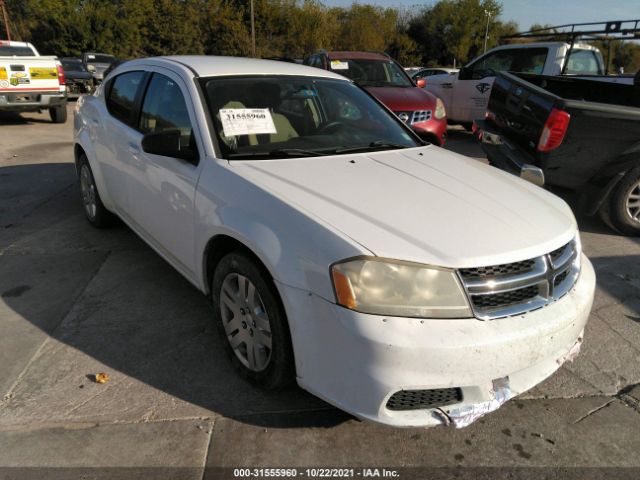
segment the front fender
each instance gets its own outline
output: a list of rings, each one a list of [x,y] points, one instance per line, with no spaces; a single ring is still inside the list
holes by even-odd
[[[226,235],[245,245],[260,259],[276,282],[315,293],[327,299],[333,299],[333,289],[329,276],[329,266],[336,261],[358,255],[371,254],[352,241],[283,199],[251,182],[228,167],[207,159],[208,164],[201,174],[196,195],[196,264],[202,265],[198,280],[203,291],[208,291],[206,265],[206,250],[210,240],[219,235]]]

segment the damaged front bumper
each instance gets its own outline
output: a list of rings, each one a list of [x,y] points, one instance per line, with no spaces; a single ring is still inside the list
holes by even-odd
[[[595,286],[595,275],[589,260],[583,256],[581,274],[573,288],[561,299],[540,309],[516,316],[487,321],[474,319],[436,320],[377,316],[359,313],[335,305],[317,296],[279,284],[290,322],[299,384],[308,391],[357,417],[379,423],[401,427],[424,427],[442,425],[465,426],[502,405],[505,401],[530,389],[554,373],[561,365],[577,355],[592,304]],[[460,394],[455,401],[439,407],[395,408],[389,402],[395,393],[410,391],[427,391],[431,389],[457,390]]]

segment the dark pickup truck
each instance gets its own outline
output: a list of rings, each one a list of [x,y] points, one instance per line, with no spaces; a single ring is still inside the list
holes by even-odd
[[[599,214],[608,225],[625,234],[640,235],[640,76],[636,75],[633,85],[567,77],[556,77],[528,74],[513,74],[502,72],[497,77],[489,100],[486,118],[474,122],[474,131],[492,165],[558,192],[564,191],[575,192],[579,199],[578,206],[588,214]]]

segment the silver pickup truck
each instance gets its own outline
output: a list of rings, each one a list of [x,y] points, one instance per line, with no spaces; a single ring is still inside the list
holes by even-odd
[[[8,111],[23,112],[48,110],[54,123],[65,123],[67,118],[66,104],[67,98],[64,71],[60,62],[55,56],[40,56],[36,49],[30,43],[10,41],[0,41],[0,111]]]

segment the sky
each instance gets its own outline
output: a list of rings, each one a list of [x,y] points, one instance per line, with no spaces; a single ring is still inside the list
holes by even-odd
[[[503,7],[502,21],[512,20],[518,23],[520,30],[527,30],[533,23],[556,25],[597,21],[640,19],[640,0],[501,0]],[[407,8],[435,3],[435,0],[357,0],[357,3],[365,3],[374,4],[386,7],[403,7]],[[323,3],[329,6],[347,6],[354,2],[350,0],[323,0]]]

